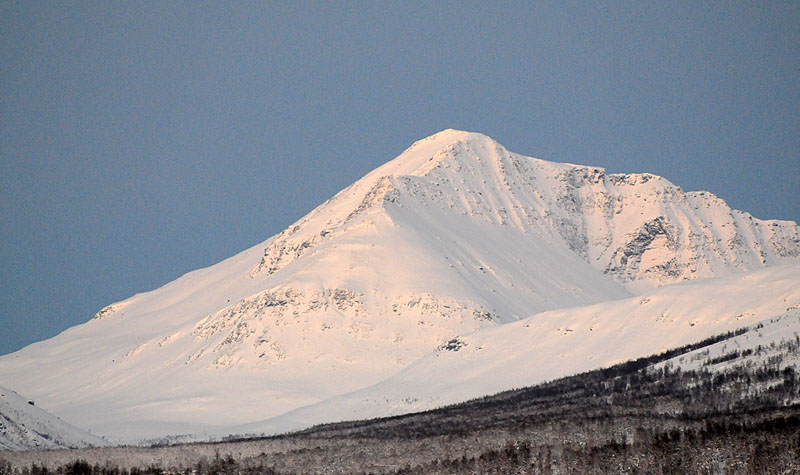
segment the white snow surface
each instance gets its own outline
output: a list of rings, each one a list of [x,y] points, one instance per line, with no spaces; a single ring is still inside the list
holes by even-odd
[[[750,273],[711,279],[704,279],[666,286],[637,297],[587,306],[543,312],[517,322],[457,337],[381,383],[261,422],[225,429],[224,433],[251,434],[272,434],[305,428],[318,423],[389,416],[425,410],[511,389],[524,387],[653,354],[697,342],[705,338],[752,325],[776,316],[775,321],[746,347],[796,338],[800,328],[800,265],[774,267]],[[673,360],[675,366],[697,369],[688,356],[686,363]]]
[[[90,434],[62,421],[55,416],[35,406],[35,402],[22,397],[10,389],[0,387],[0,450],[24,450],[95,447],[109,445],[106,441],[99,437]]]
[[[663,178],[647,174],[607,174],[600,168],[549,162],[512,153],[485,135],[447,129],[412,145],[408,150],[351,185],[276,236],[214,266],[190,273],[156,290],[140,294],[102,309],[93,320],[0,359],[0,383],[36,398],[37,404],[78,426],[123,442],[203,431],[214,432],[236,425],[269,419],[409,373],[427,360],[410,365],[456,336],[521,328],[518,320],[537,313],[628,298],[672,283],[755,271],[770,266],[800,262],[800,227],[788,221],[760,221],[706,192],[686,193]],[[666,328],[665,341],[682,341],[684,323]],[[717,331],[713,325],[697,327],[690,336],[704,337],[700,330]],[[502,366],[495,371],[515,375],[514,367]],[[486,375],[487,381],[506,381],[499,375]]]

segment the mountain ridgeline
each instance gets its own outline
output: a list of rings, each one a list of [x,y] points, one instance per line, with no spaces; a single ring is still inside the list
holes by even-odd
[[[277,417],[388,381],[396,375],[413,374],[414,364],[464,335],[491,331],[529,319],[562,309],[591,306],[648,295],[662,286],[698,279],[737,275],[800,262],[800,229],[794,222],[758,220],[706,192],[685,192],[665,179],[649,174],[608,174],[601,168],[549,162],[512,153],[490,138],[476,133],[446,130],[415,143],[401,155],[363,177],[277,235],[218,264],[188,274],[156,290],[140,294],[102,309],[91,321],[0,359],[0,383],[35,398],[39,404],[74,424],[123,442],[184,433],[206,434]],[[688,308],[659,332],[676,331],[672,343],[681,344],[768,317],[766,306],[756,306],[701,325],[688,325]],[[796,299],[790,284],[773,297],[786,300],[768,311],[783,311]],[[604,345],[588,322],[578,344]],[[765,282],[798,278],[794,272],[758,277]],[[580,365],[603,363],[591,354]],[[474,355],[475,344],[458,355]],[[566,325],[546,324],[561,332]],[[302,424],[324,422],[304,419]]]
[[[377,206],[390,216],[397,212],[392,208],[410,208],[413,214],[435,214],[425,209],[434,206],[437,211],[496,226],[508,226],[568,248],[598,270],[623,284],[641,282],[654,286],[700,277],[711,277],[735,270],[753,270],[800,256],[800,231],[794,222],[757,220],[745,212],[730,209],[723,200],[708,192],[685,192],[665,179],[651,174],[606,174],[602,168],[556,163],[513,154],[489,138],[478,134],[448,130],[416,143],[397,159],[376,170],[346,189],[272,240],[255,272],[273,273],[327,241],[347,232],[348,224]],[[349,213],[340,213],[339,204],[348,203]],[[362,198],[356,207],[351,206],[354,195]]]

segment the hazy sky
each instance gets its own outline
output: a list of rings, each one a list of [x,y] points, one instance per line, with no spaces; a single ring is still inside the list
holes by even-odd
[[[394,157],[416,140],[449,127],[486,133],[515,152],[545,159],[602,166],[613,172],[652,172],[690,190],[706,189],[760,218],[800,219],[800,2],[522,2],[494,8],[467,2],[56,2],[0,2],[0,261],[0,355],[86,321],[102,306],[157,287],[189,271],[215,263],[273,235],[370,170]]]

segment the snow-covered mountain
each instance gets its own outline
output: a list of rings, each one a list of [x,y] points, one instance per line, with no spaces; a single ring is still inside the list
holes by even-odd
[[[25,399],[16,393],[4,387],[0,387],[0,450],[23,450],[69,448],[96,447],[107,445],[106,441],[99,437],[94,436],[60,420],[55,416],[35,406],[34,401]]]
[[[103,308],[92,321],[0,359],[0,383],[35,397],[38,403],[71,422],[101,434],[125,440],[207,430],[267,419],[384,381],[455,337],[516,322],[535,313],[622,299],[674,282],[752,271],[779,264],[797,263],[800,255],[800,227],[789,221],[760,221],[743,212],[730,210],[723,201],[706,192],[686,193],[662,178],[646,174],[607,174],[599,168],[549,162],[514,154],[482,134],[447,130],[416,143],[396,158],[365,176],[274,237],[212,267],[192,272],[158,289]]]

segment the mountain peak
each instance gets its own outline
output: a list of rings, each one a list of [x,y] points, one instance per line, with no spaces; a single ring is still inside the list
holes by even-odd
[[[423,175],[436,165],[450,152],[473,150],[493,150],[500,149],[505,150],[500,144],[484,134],[453,129],[446,129],[415,142],[396,158],[378,168],[366,176],[374,179],[383,176]]]
[[[473,132],[450,128],[448,128],[417,141],[416,143],[432,141],[441,141],[446,142],[459,141],[480,140],[490,138],[482,133]]]
[[[219,264],[189,274],[161,288],[106,308],[94,320],[0,360],[0,385],[8,381],[49,409],[96,432],[116,437],[162,437],[165,430],[188,432],[218,425],[263,419],[376,383],[460,335],[513,322],[535,313],[625,298],[665,284],[799,262],[800,230],[794,223],[762,222],[705,193],[686,193],[654,174],[608,175],[601,168],[544,161],[513,153],[483,134],[447,129],[413,144],[398,157],[361,178],[274,237]]]
[[[489,144],[500,145],[490,137],[481,133],[460,130],[449,128],[436,133],[415,142],[400,156],[402,156],[411,151],[416,151],[420,149],[427,151],[444,151],[459,143],[467,145]]]

